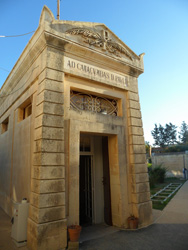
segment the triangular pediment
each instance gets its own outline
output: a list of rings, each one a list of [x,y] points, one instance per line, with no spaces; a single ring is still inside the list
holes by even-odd
[[[107,27],[103,24],[94,23],[90,23],[74,22],[74,23],[70,29],[70,25],[65,32],[66,36],[67,37],[72,40],[76,40],[76,41],[85,45],[91,48],[99,51],[108,55],[121,59],[125,59],[133,61],[135,59],[139,59],[139,57],[127,46]]]
[[[134,61],[135,59],[140,61],[140,57],[137,55],[122,41],[105,25],[100,23],[87,22],[73,21],[64,21],[56,20],[53,16],[52,12],[45,6],[41,15],[41,20],[45,20],[45,21],[49,22],[51,28],[60,33],[64,37],[69,40],[89,48],[97,51],[103,54],[114,57],[118,59],[123,60]],[[44,13],[49,11],[49,13]]]

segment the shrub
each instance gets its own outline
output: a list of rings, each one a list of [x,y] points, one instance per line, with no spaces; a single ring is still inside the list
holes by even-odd
[[[155,184],[159,183],[163,183],[166,175],[166,171],[167,171],[165,167],[162,167],[162,165],[158,165],[154,167],[149,171],[149,176],[150,186],[151,188],[155,187]]]

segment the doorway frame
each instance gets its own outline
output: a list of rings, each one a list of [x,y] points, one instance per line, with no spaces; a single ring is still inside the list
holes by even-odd
[[[79,168],[80,146],[80,133],[87,133],[93,135],[108,136],[109,140],[108,141],[109,158],[110,178],[111,197],[112,219],[112,225],[120,227],[123,227],[129,214],[128,211],[128,177],[127,171],[126,148],[125,131],[122,125],[111,125],[102,123],[84,122],[77,120],[69,119],[66,125],[69,129],[68,138],[68,158],[67,162],[68,164],[66,174],[67,178],[67,190],[66,194],[67,214],[67,225],[75,224],[79,224]]]

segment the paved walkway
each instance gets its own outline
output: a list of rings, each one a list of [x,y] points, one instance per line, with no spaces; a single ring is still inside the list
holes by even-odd
[[[105,228],[105,227],[98,228],[94,228],[95,236],[91,229],[92,234],[88,235],[86,239],[83,234],[81,240],[83,241],[80,245],[80,250],[188,250],[188,180],[178,192],[162,212],[157,210],[153,210],[154,218],[154,224],[146,228],[134,231],[122,230],[121,231],[114,227]],[[13,244],[10,236],[11,228],[10,218],[0,209],[0,250],[26,250],[26,247],[18,248]]]
[[[154,224],[146,228],[134,231],[123,230],[109,234],[100,238],[95,239],[83,242],[80,246],[80,250],[188,250],[188,180],[178,192],[165,208],[162,212],[157,210],[153,210],[154,220]]]

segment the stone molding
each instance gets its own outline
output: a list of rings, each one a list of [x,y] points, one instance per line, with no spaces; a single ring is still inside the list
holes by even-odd
[[[83,38],[83,42],[87,43],[92,46],[99,47],[104,51],[106,51],[107,49],[108,52],[113,54],[118,57],[121,57],[123,53],[126,57],[128,57],[132,62],[133,58],[129,51],[124,47],[115,41],[109,38],[108,37],[108,32],[104,30],[103,30],[100,32],[104,35],[101,35],[98,33],[86,28],[82,28],[76,27],[77,28],[73,28],[66,31],[67,34],[74,35],[81,35]]]

